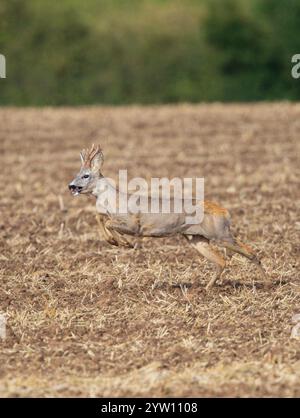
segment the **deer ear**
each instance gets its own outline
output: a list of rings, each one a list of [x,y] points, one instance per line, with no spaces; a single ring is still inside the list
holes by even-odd
[[[100,149],[95,156],[93,158],[91,162],[91,167],[92,171],[97,172],[99,172],[100,171],[104,161],[104,157],[102,152]]]
[[[82,151],[81,153],[80,151],[80,156],[81,164],[83,165],[85,161],[84,158],[84,151]]]

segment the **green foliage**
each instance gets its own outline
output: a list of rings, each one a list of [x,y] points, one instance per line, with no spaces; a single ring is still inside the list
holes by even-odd
[[[206,41],[217,51],[220,62],[219,69],[223,87],[223,95],[220,91],[220,99],[227,101],[271,100],[276,99],[300,99],[300,85],[291,76],[291,57],[300,51],[300,3],[296,0],[289,0],[285,2],[278,0],[258,0],[253,3],[241,0],[223,0],[224,8],[220,8],[220,2],[212,0],[208,3],[209,12],[205,24]]]
[[[0,52],[6,56],[7,66],[7,79],[0,81],[0,104],[27,105],[72,105],[102,103],[107,104],[190,102],[221,100],[228,101],[240,101],[274,99],[300,99],[300,82],[291,78],[291,56],[300,52],[300,4],[298,0],[254,0],[250,2],[246,0],[162,0],[64,0],[57,2],[51,0],[0,0]]]

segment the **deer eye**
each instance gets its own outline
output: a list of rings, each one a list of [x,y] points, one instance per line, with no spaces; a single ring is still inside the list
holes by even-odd
[[[85,179],[86,179],[90,177],[89,174],[86,174],[81,177]]]

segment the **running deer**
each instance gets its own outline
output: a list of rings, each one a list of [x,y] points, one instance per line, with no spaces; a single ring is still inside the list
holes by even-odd
[[[80,153],[81,161],[81,169],[74,179],[68,186],[73,195],[86,194],[93,194],[96,198],[96,211],[101,214],[97,219],[105,239],[111,244],[132,247],[126,236],[145,237],[163,237],[180,234],[187,238],[188,242],[203,256],[216,265],[216,273],[207,284],[206,289],[210,289],[221,276],[226,264],[225,257],[212,247],[212,243],[226,249],[226,254],[230,257],[235,253],[242,255],[256,265],[266,278],[266,274],[259,260],[251,248],[234,238],[230,230],[230,216],[227,210],[210,201],[199,202],[204,210],[203,218],[199,224],[187,224],[184,209],[182,213],[146,213],[138,212],[132,213],[129,207],[126,214],[117,213],[108,206],[102,206],[101,191],[99,187],[99,182],[105,183],[106,192],[111,193],[115,196],[119,196],[122,192],[111,184],[102,174],[102,167],[104,159],[102,151],[99,146],[94,146],[89,150],[84,150]],[[149,199],[158,199],[154,197]]]

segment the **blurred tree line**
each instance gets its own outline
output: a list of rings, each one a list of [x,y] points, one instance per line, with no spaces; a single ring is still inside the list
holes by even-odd
[[[7,67],[7,78],[0,80],[0,104],[27,105],[72,105],[102,103],[107,104],[190,102],[207,101],[246,101],[284,99],[300,100],[300,82],[291,77],[291,56],[300,52],[300,0],[125,0],[62,0],[58,2],[51,0],[0,0],[0,53],[6,55]]]

